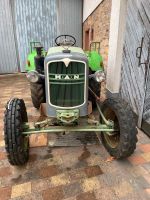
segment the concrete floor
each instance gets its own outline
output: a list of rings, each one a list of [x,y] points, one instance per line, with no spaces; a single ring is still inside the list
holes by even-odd
[[[150,139],[139,130],[138,138],[139,140],[135,153],[127,159],[121,161],[111,160],[108,154],[102,145],[92,145],[85,147],[81,146],[77,147],[71,147],[51,148],[47,146],[48,141],[47,136],[41,135],[38,137],[32,136],[30,140],[30,159],[27,165],[23,167],[14,167],[10,166],[7,160],[4,146],[3,135],[3,114],[6,102],[12,97],[18,97],[24,99],[27,107],[29,120],[30,121],[37,119],[39,115],[38,111],[33,108],[30,96],[29,84],[24,75],[9,75],[5,76],[0,76],[0,131],[0,200],[5,200],[9,199],[18,200],[66,200],[145,200],[150,199]]]

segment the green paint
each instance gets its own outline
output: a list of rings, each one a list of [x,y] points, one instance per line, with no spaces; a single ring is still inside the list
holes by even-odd
[[[103,69],[103,65],[102,67],[103,60],[102,56],[96,51],[94,51],[84,52],[81,48],[77,47],[70,47],[67,49],[71,50],[71,52],[75,53],[79,53],[84,55],[86,54],[88,58],[88,64],[92,71],[104,70]],[[28,54],[27,61],[31,62],[30,63],[30,67],[27,62],[25,68],[27,72],[30,71],[35,70],[35,67],[34,58],[37,54],[35,48],[34,50],[34,45],[39,43],[37,42],[31,42],[30,45],[30,53]],[[61,52],[65,49],[61,46],[56,46],[58,47],[53,47],[49,48],[47,55],[48,55],[59,53],[63,53]],[[43,49],[43,55],[46,55],[46,53]]]
[[[114,122],[106,119],[101,109],[100,104],[99,105],[96,101],[97,108],[103,120],[107,126],[112,127],[114,126]]]
[[[91,52],[86,52],[86,54],[88,58],[88,62],[89,66],[93,72],[94,71],[103,70],[103,59],[101,55],[96,51],[89,51]]]
[[[34,58],[37,54],[35,50],[30,53],[29,54],[27,58],[27,62],[31,62],[30,63],[30,66],[28,66],[28,63],[26,63],[26,68],[25,68],[27,72],[30,71],[35,70],[35,67]]]
[[[22,134],[28,135],[35,134],[46,133],[63,132],[63,131],[66,132],[66,131],[69,132],[101,132],[105,133],[104,132],[108,135],[114,135],[113,131],[114,132],[119,131],[115,129],[104,124],[92,125],[86,125],[80,126],[82,125],[70,126],[52,126],[44,128],[30,128],[30,125],[28,124],[29,129],[24,129],[24,132]]]
[[[35,70],[35,64],[34,59],[36,55],[37,57],[37,53],[35,49],[36,43],[37,45],[41,45],[41,43],[39,42],[30,42],[30,51],[27,57],[27,62],[25,68],[26,71],[28,72],[34,70]],[[46,55],[46,51],[45,50],[41,51],[44,53],[42,53],[45,57]],[[30,66],[29,67],[28,62],[30,62]]]
[[[79,110],[77,109],[73,110],[56,110],[57,119],[64,123],[68,124],[72,123],[78,119],[79,117]]]

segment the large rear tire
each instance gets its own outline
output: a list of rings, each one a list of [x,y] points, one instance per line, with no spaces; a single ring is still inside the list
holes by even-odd
[[[45,103],[45,93],[44,84],[40,83],[30,83],[31,95],[33,106],[38,109],[40,108],[41,103]]]
[[[108,119],[114,122],[115,129],[119,130],[113,133],[115,134],[112,136],[107,135],[107,133],[102,132],[101,135],[101,139],[104,146],[111,156],[115,157],[117,159],[125,158],[130,156],[134,151],[136,149],[137,137],[137,130],[135,121],[133,115],[133,113],[129,105],[122,100],[120,99],[116,99],[110,98],[112,99],[106,99],[103,104],[101,108],[104,115],[106,119]],[[101,123],[104,123],[102,119],[101,118]]]
[[[7,154],[8,159],[11,165],[16,165],[18,166],[23,165],[28,161],[29,155],[29,138],[22,134],[23,129],[22,127],[23,123],[28,121],[26,109],[24,101],[22,99],[18,99],[16,98],[9,101],[6,106],[6,109],[4,117],[4,132],[5,146]]]

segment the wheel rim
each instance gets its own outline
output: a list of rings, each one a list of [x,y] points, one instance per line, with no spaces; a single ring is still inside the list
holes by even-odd
[[[105,118],[108,120],[110,120],[114,122],[114,128],[118,130],[118,131],[113,132],[114,135],[111,136],[106,133],[103,134],[105,139],[109,146],[111,146],[111,148],[117,148],[120,142],[120,131],[119,122],[117,117],[114,111],[109,108],[108,107],[104,113]]]

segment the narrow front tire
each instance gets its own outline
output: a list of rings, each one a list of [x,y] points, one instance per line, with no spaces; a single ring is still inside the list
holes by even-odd
[[[29,156],[29,138],[26,136],[22,134],[23,130],[23,124],[28,121],[26,109],[24,101],[21,99],[14,98],[7,102],[4,118],[4,131],[5,147],[7,154],[8,159],[10,164],[19,166],[24,164],[27,163]]]

